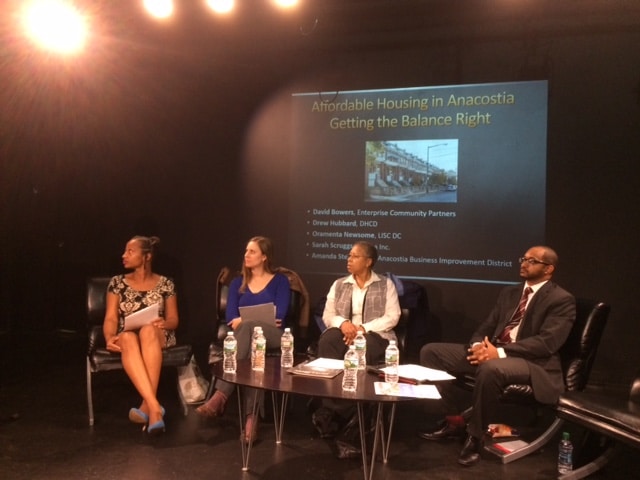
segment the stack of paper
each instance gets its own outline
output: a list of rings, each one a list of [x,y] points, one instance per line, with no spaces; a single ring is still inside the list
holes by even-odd
[[[343,361],[339,360],[324,358],[319,358],[312,361],[303,363],[290,368],[287,371],[292,374],[315,377],[322,378],[333,378],[343,372],[344,365]]]
[[[486,449],[498,455],[502,455],[507,454],[520,449],[527,446],[528,442],[521,440],[512,440],[514,441],[498,442],[494,443],[486,446]]]
[[[276,307],[272,302],[263,304],[239,307],[240,315],[243,321],[254,321],[265,325],[272,326],[276,326]]]
[[[131,314],[125,317],[124,330],[136,330],[146,325],[159,318],[159,310],[160,304],[156,303],[138,311]]]
[[[402,383],[408,383],[417,384],[453,380],[456,378],[444,371],[429,368],[413,364],[404,364],[398,366],[399,381]],[[370,368],[374,373],[378,373],[381,377],[384,376],[387,366],[379,369]]]
[[[377,395],[385,395],[415,398],[430,399],[440,399],[441,396],[435,385],[417,385],[405,383],[398,383],[394,385],[389,383],[381,382],[375,382],[374,385],[375,391]]]

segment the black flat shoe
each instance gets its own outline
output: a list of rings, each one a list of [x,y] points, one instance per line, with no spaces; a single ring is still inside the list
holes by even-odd
[[[452,425],[445,420],[443,420],[437,424],[436,429],[428,431],[418,432],[418,436],[423,439],[432,441],[439,440],[464,437],[465,433],[465,426],[461,425]]]
[[[480,460],[481,440],[476,438],[472,436],[468,436],[464,444],[459,456],[458,461],[459,464],[465,466],[472,466],[476,464]]]

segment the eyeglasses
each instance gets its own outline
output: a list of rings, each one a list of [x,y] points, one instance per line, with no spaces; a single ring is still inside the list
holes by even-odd
[[[348,259],[368,258],[370,258],[370,257],[363,255],[359,255],[349,254],[347,258]]]
[[[536,259],[531,257],[527,258],[528,257],[520,257],[518,260],[519,263],[527,262],[531,265],[543,264],[544,265],[549,265],[551,264]]]

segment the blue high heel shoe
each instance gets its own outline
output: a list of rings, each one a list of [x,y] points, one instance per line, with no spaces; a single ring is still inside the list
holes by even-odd
[[[147,431],[149,435],[157,435],[161,433],[165,432],[165,424],[163,420],[160,420],[148,426]]]
[[[148,415],[139,409],[137,408],[131,408],[129,411],[129,420],[134,423],[141,424],[147,424],[149,420],[149,419]]]
[[[137,408],[131,408],[129,412],[129,420],[134,423],[146,425],[149,421],[148,415],[141,410]],[[161,413],[164,418],[165,412],[166,414],[164,407],[161,406]]]

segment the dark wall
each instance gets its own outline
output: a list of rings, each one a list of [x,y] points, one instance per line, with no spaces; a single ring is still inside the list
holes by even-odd
[[[294,91],[352,89],[542,79],[549,79],[548,177],[546,242],[560,252],[561,262],[555,280],[577,296],[597,298],[612,304],[612,312],[595,368],[593,382],[625,383],[638,365],[640,356],[634,346],[638,333],[638,309],[631,300],[638,277],[636,271],[639,218],[634,195],[640,185],[635,163],[640,159],[640,40],[637,28],[640,18],[638,8],[610,8],[582,3],[583,10],[564,10],[546,3],[544,10],[534,9],[463,17],[453,26],[439,22],[431,28],[415,26],[407,30],[350,34],[348,45],[336,56],[312,56],[314,64],[300,74],[294,72],[284,93],[275,93],[268,105],[264,105],[248,134],[253,146],[243,157],[253,175],[246,183],[259,186],[269,174],[267,165],[276,164],[287,155],[286,137],[269,125],[287,123],[287,92]],[[464,340],[491,308],[500,286],[465,286],[426,282],[434,322],[440,322],[443,338]],[[265,193],[249,186],[246,192],[259,192],[250,197],[250,224],[277,231],[286,229],[285,218],[276,223],[269,212],[288,209],[287,198],[279,194],[292,179],[271,176],[272,181],[279,181],[273,203],[259,202]],[[323,295],[332,278],[312,277],[309,286],[315,297]],[[512,182],[527,183],[526,171]],[[287,237],[279,234],[277,243],[286,245]],[[261,148],[274,143],[282,148]],[[523,253],[529,245],[521,245]]]
[[[163,242],[157,269],[176,277],[180,290],[181,331],[186,338],[205,341],[212,333],[213,295],[219,267],[239,265],[246,240],[255,233],[271,236],[276,242],[278,258],[285,262],[287,245],[288,176],[288,96],[295,89],[339,90],[540,79],[549,79],[547,240],[562,256],[556,280],[577,295],[600,298],[612,304],[612,312],[592,378],[597,383],[625,383],[637,367],[640,354],[634,346],[640,330],[633,289],[638,283],[638,209],[634,198],[640,187],[636,164],[640,156],[640,9],[634,2],[504,2],[355,1],[317,2],[296,17],[284,20],[255,15],[225,25],[193,12],[168,27],[145,20],[132,6],[119,18],[104,5],[100,38],[85,56],[67,61],[37,53],[18,35],[9,15],[2,15],[2,49],[0,103],[0,329],[11,332],[50,332],[56,329],[83,330],[83,288],[85,276],[118,274],[123,243],[134,234],[158,234]],[[446,339],[464,340],[491,307],[498,287],[425,283],[434,317]],[[324,294],[332,279],[312,277],[308,285],[314,301]],[[512,181],[527,182],[526,171]]]

